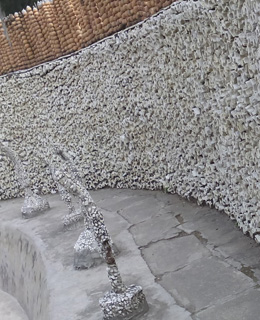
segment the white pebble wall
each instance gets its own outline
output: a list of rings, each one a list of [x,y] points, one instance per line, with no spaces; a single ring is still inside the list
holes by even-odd
[[[260,172],[259,168],[260,150],[260,121],[259,117],[260,89],[260,18],[260,2],[256,0],[204,0],[198,1],[180,1],[142,23],[91,46],[72,56],[50,62],[26,71],[0,77],[0,138],[9,141],[9,146],[18,152],[27,167],[34,185],[45,193],[53,188],[42,159],[47,155],[43,140],[59,143],[70,150],[89,189],[105,187],[164,189],[170,192],[175,192],[185,197],[194,197],[200,203],[204,202],[224,211],[237,221],[240,227],[258,241],[260,230]],[[2,155],[0,159],[0,198],[5,199],[21,195],[15,179],[12,163]]]

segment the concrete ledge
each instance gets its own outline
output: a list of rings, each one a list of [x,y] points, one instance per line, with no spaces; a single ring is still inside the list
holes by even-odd
[[[15,299],[7,293],[0,290],[0,319],[3,320],[28,320],[28,318],[24,311],[19,304],[16,299]]]
[[[45,265],[42,258],[41,251],[30,236],[28,232],[19,228],[19,219],[17,219],[17,223],[11,224],[8,222],[1,221],[0,227],[0,288],[16,298],[28,315],[29,319],[37,319],[41,320],[48,319],[48,307],[49,301],[46,283],[46,272]],[[4,215],[10,213],[8,211],[1,215],[1,220]],[[10,211],[12,211],[12,204],[10,207]]]
[[[99,306],[99,300],[110,288],[104,263],[94,269],[78,271],[73,268],[73,246],[82,230],[63,231],[62,218],[67,209],[57,195],[47,197],[52,209],[44,214],[29,220],[23,220],[19,211],[24,199],[1,201],[0,228],[1,235],[0,240],[0,250],[5,254],[1,256],[0,265],[0,287],[14,296],[26,311],[30,320],[81,320],[85,319],[92,320],[102,320],[102,313]],[[162,319],[169,320],[172,315],[177,315],[180,320],[190,319],[189,312],[177,305],[174,299],[159,284],[155,283],[153,276],[128,230],[129,224],[124,218],[112,211],[104,211],[105,218],[112,237],[120,252],[117,260],[123,279],[127,285],[136,284],[143,287],[148,303],[151,307],[149,312],[142,318],[146,320]]]

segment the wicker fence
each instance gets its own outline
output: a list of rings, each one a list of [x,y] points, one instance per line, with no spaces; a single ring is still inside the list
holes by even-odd
[[[55,0],[51,1],[44,1],[38,2],[36,6],[32,8],[28,6],[21,12],[9,15],[2,23],[0,19],[0,75],[7,73],[28,68],[49,60],[71,53],[89,45],[105,37],[141,21],[174,2],[174,0],[149,0],[145,1],[139,0]]]

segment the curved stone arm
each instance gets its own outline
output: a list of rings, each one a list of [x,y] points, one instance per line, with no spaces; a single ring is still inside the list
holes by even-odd
[[[56,177],[59,183],[65,188],[67,192],[71,193],[77,196],[81,199],[82,213],[86,219],[90,221],[94,236],[98,246],[100,254],[107,264],[108,270],[108,277],[112,286],[112,290],[116,293],[122,293],[126,288],[122,281],[121,277],[116,264],[114,253],[112,248],[111,239],[109,235],[104,221],[103,214],[98,209],[88,191],[81,185],[79,181],[75,181],[68,173],[64,172],[60,172],[56,171]]]
[[[68,192],[78,197],[81,201],[81,213],[85,216],[86,220],[90,222],[91,226],[91,236],[93,236],[98,247],[98,251],[107,264],[108,277],[112,288],[112,290],[106,293],[99,301],[105,320],[131,319],[144,313],[149,309],[141,287],[133,285],[126,287],[122,280],[119,270],[116,263],[115,256],[112,246],[112,241],[108,233],[104,220],[103,215],[97,207],[89,193],[79,181],[73,178],[73,172],[72,174],[62,171],[56,171],[55,173],[58,183]]]
[[[57,169],[54,166],[51,162],[48,162],[48,165],[50,169],[51,174],[53,179],[57,184],[58,191],[61,197],[61,198],[66,204],[69,210],[69,214],[72,214],[74,210],[74,206],[72,204],[72,198],[69,192],[67,192],[65,188],[59,183],[55,173]]]
[[[52,145],[53,155],[57,155],[59,160],[58,161],[58,162],[63,163],[65,163],[69,172],[70,172],[74,179],[81,181],[80,176],[79,178],[78,170],[77,170],[75,165],[74,165],[73,161],[68,153],[60,145],[54,144]]]
[[[71,175],[75,180],[80,181],[77,169],[74,165],[72,160],[67,152],[60,146],[56,144],[51,144],[51,148],[48,148],[49,153],[49,157],[47,161],[48,165],[50,169],[53,180],[56,182],[59,194],[60,194],[61,198],[65,203],[68,208],[69,212],[64,216],[62,220],[65,230],[73,229],[82,224],[83,216],[81,213],[81,202],[79,198],[74,199],[70,192],[66,191],[66,190],[59,182],[56,176],[56,172],[62,171],[67,172]]]

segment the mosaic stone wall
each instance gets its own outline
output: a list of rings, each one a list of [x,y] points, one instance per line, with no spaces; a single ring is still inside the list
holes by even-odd
[[[28,6],[21,12],[10,15],[2,21],[0,19],[0,74],[8,73],[13,71],[25,69],[70,53],[76,51],[105,37],[137,23],[157,12],[161,9],[171,4],[174,0],[78,0],[45,0],[37,2],[33,8]]]
[[[180,1],[142,23],[93,45],[72,56],[41,65],[32,69],[0,78],[1,138],[10,141],[10,145],[20,156],[28,166],[32,180],[43,193],[49,192],[53,187],[42,159],[46,154],[43,141],[48,139],[71,150],[71,154],[89,189],[106,187],[161,189],[177,193],[185,197],[194,197],[200,203],[204,202],[226,212],[242,228],[258,241],[260,232],[259,217],[260,202],[259,163],[260,154],[259,85],[259,22],[260,2],[251,0],[207,1]],[[11,163],[2,156],[0,170],[0,193],[2,199],[19,196],[20,192],[15,180]]]

